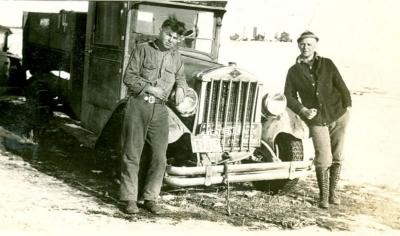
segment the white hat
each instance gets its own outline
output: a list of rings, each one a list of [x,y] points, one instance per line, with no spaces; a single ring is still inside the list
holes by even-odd
[[[183,101],[178,106],[177,104],[176,109],[180,114],[181,116],[186,117],[191,116],[195,114],[198,102],[198,96],[196,92],[191,88],[188,88],[185,93],[185,97]]]

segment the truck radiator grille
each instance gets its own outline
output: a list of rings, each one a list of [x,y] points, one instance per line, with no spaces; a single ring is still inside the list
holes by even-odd
[[[221,143],[223,151],[230,150],[238,150],[249,149],[252,147],[260,145],[260,135],[261,125],[256,117],[259,90],[259,86],[258,82],[226,80],[212,80],[209,82],[205,83],[205,92],[204,111],[202,119],[204,121],[201,127],[201,132],[216,136],[221,139]]]

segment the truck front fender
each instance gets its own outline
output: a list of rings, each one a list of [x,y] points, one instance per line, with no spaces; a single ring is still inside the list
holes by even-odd
[[[309,137],[309,130],[307,124],[296,114],[288,108],[286,108],[285,112],[278,116],[271,117],[267,117],[263,120],[262,127],[262,140],[269,144],[272,147],[274,147],[274,141],[276,137],[279,133],[285,133],[290,134],[295,137],[299,139],[305,139]]]
[[[101,146],[108,147],[110,144],[116,148],[119,144],[119,140],[121,132],[123,119],[125,114],[125,109],[127,102],[127,98],[126,98],[119,101],[112,113],[106,124],[103,128],[98,138],[95,146],[97,147]],[[188,129],[174,112],[168,107],[167,108],[169,115],[168,125],[169,127],[169,134],[168,143],[172,143],[177,141],[184,133],[191,133]],[[109,145],[105,145],[106,142]]]
[[[167,108],[169,115],[169,121],[168,119],[169,125],[169,130],[168,143],[172,143],[177,141],[184,133],[191,133],[190,131],[180,119],[174,112],[173,110],[168,107]]]

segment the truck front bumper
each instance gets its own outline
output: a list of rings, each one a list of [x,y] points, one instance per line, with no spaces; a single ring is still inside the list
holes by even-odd
[[[219,184],[223,183],[227,180],[232,183],[239,182],[261,181],[265,180],[288,179],[293,179],[303,177],[308,175],[312,169],[312,161],[293,161],[291,162],[263,163],[239,164],[215,165],[196,167],[183,167],[167,166],[166,173],[164,179],[165,183],[172,186],[181,187],[196,186],[203,185],[208,186],[214,184]]]

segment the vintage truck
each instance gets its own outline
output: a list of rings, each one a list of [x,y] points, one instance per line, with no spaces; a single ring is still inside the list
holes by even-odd
[[[221,184],[229,182],[253,182],[255,188],[275,192],[288,190],[295,185],[300,177],[308,175],[312,164],[312,156],[304,156],[303,143],[309,136],[307,126],[299,117],[286,107],[286,97],[282,94],[262,94],[262,81],[234,64],[225,65],[218,63],[218,56],[221,26],[225,10],[226,2],[160,1],[136,1],[118,2],[90,1],[87,12],[61,11],[57,13],[40,13],[28,12],[24,13],[23,38],[23,66],[32,76],[29,83],[33,88],[36,80],[46,84],[45,89],[51,97],[57,96],[70,107],[70,115],[79,121],[80,129],[87,133],[86,138],[92,141],[85,143],[96,150],[98,162],[110,167],[118,163],[121,122],[126,99],[126,88],[122,80],[130,56],[138,44],[157,38],[162,22],[173,13],[180,20],[185,22],[188,33],[179,44],[179,50],[183,57],[187,82],[193,90],[192,96],[188,98],[192,105],[189,113],[182,112],[172,103],[168,104],[170,108],[169,136],[168,163],[164,179],[166,184],[179,187],[202,185]]]

